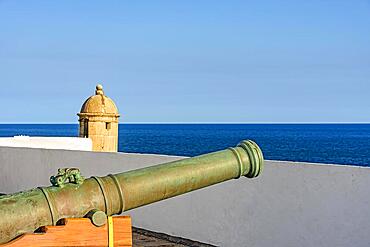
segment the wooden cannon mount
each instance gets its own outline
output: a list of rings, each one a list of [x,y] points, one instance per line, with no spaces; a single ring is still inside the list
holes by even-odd
[[[127,216],[106,217],[106,223],[99,226],[97,226],[92,218],[69,218],[60,220],[56,226],[45,226],[40,228],[34,233],[29,233],[22,235],[8,243],[0,245],[0,247],[26,247],[35,246],[44,247],[83,247],[104,247],[132,247],[132,233],[131,218]]]

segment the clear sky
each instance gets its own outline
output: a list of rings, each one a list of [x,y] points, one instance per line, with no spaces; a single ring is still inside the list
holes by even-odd
[[[121,122],[370,122],[370,1],[323,1],[232,1],[203,0],[163,1],[64,1],[0,0],[0,101],[1,107],[0,122],[77,122],[76,114],[84,100],[94,92],[94,87],[98,82],[103,84],[106,94],[115,100],[122,116]]]

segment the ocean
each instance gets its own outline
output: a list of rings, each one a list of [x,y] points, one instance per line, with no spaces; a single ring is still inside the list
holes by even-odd
[[[266,159],[273,160],[303,161],[307,162],[364,166],[370,166],[370,124],[119,124],[119,152],[142,153],[193,156],[218,150],[233,146],[243,139],[250,139],[255,141],[261,148]],[[41,136],[77,136],[78,130],[78,124],[0,124],[0,137],[6,137],[18,135]]]

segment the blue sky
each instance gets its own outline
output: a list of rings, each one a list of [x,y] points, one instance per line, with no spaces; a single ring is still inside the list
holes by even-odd
[[[0,103],[2,107],[0,122],[77,122],[76,114],[84,100],[94,92],[94,87],[98,82],[103,84],[106,94],[115,100],[122,116],[121,122],[370,122],[370,1],[209,1],[203,0],[165,1],[35,1],[0,0]]]

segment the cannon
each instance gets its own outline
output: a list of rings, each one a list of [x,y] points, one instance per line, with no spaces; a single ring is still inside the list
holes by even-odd
[[[23,192],[0,196],[0,244],[5,243],[25,233],[33,232],[43,226],[56,225],[59,220],[66,218],[73,218],[86,217],[102,211],[107,215],[118,215],[125,211],[179,195],[242,176],[253,178],[258,176],[262,170],[264,161],[260,148],[251,140],[240,142],[236,147],[198,156],[112,175],[101,177],[93,177],[86,179],[79,174],[76,168],[60,169],[56,176],[51,177],[52,187],[40,187]]]

